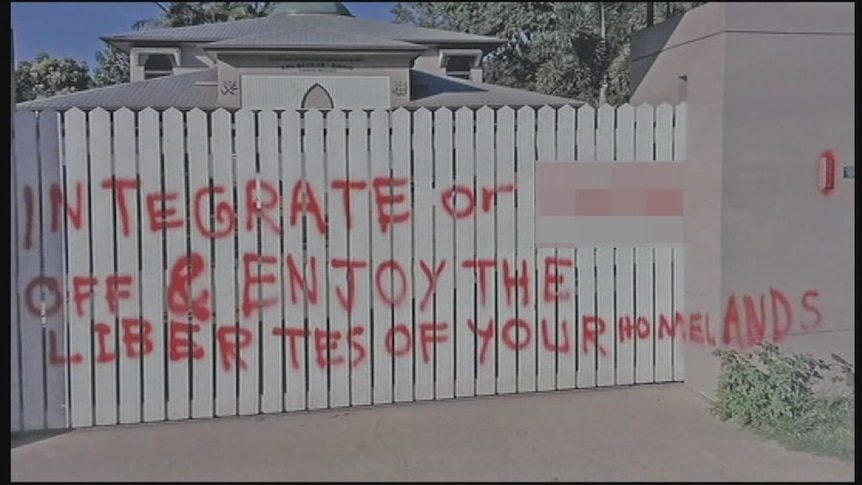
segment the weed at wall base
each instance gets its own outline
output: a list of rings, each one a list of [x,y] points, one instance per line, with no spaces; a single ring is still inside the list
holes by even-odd
[[[771,343],[761,343],[753,352],[745,354],[735,350],[716,350],[715,354],[721,359],[721,373],[712,413],[723,420],[730,420],[767,438],[773,439],[792,449],[848,460],[855,460],[855,367],[840,357],[833,355],[834,364],[802,354],[788,355],[781,353],[778,347]],[[833,386],[822,386],[830,381]]]

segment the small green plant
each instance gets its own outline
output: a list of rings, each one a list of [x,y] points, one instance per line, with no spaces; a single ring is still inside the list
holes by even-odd
[[[730,420],[795,449],[851,460],[855,459],[855,367],[837,355],[832,356],[834,364],[803,354],[788,355],[781,353],[776,345],[765,342],[749,353],[719,349],[714,353],[721,359],[721,373],[712,412],[722,420]],[[838,385],[828,388],[823,386],[827,381]]]

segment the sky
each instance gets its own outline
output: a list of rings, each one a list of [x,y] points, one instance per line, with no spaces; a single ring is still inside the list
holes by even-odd
[[[96,67],[95,53],[103,48],[104,44],[98,37],[129,32],[136,21],[158,16],[159,9],[151,2],[11,2],[11,17],[14,34],[16,61],[33,59],[41,51],[45,51],[55,57],[70,57],[79,61],[85,61],[91,69]],[[343,2],[356,17],[390,22],[395,18],[389,13],[395,2]]]

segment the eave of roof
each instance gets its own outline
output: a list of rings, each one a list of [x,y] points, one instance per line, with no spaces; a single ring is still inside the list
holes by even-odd
[[[148,42],[199,43],[220,41],[234,38],[268,34],[291,29],[313,27],[326,28],[349,34],[368,35],[386,39],[428,45],[453,44],[474,45],[492,48],[503,44],[507,41],[491,37],[414,26],[403,24],[395,24],[358,18],[333,15],[294,15],[283,14],[266,17],[182,27],[143,30],[101,37],[103,41],[122,47],[129,47],[131,43]]]
[[[51,109],[64,110],[76,107],[84,110],[100,107],[110,110],[122,108],[139,109],[150,107],[156,109],[165,109],[169,108],[186,109],[200,108],[206,110],[218,109],[216,80],[217,74],[215,67],[195,72],[96,89],[17,104],[16,109],[41,110]],[[413,99],[404,107],[412,109],[424,108],[433,109],[444,107],[454,108],[465,107],[476,108],[484,106],[494,107],[509,106],[513,107],[530,106],[535,107],[548,106],[557,107],[567,105],[578,106],[584,103],[576,100],[484,83],[479,83],[413,70],[411,74]]]
[[[415,70],[411,70],[411,100],[406,107],[417,108],[424,107],[429,108],[448,107],[453,108],[464,107],[477,108],[486,106],[495,108],[505,106],[515,107],[528,106],[537,107],[546,106],[557,107],[569,105],[577,107],[585,103],[577,100],[497,85],[476,82]]]
[[[141,109],[149,107],[160,109],[174,107],[178,109],[215,109],[219,107],[217,100],[217,68],[209,68],[193,72],[168,76],[154,79],[99,88],[16,104],[16,109],[37,110],[57,109],[62,110],[74,108],[89,109],[101,107],[107,109],[118,109],[124,107],[132,109]]]

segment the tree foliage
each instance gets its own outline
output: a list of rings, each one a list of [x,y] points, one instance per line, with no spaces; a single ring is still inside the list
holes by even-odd
[[[133,26],[134,29],[162,28],[179,27],[238,20],[261,17],[268,15],[276,2],[154,2],[161,12],[157,17],[136,22]]]
[[[86,62],[79,62],[71,58],[55,58],[44,52],[40,52],[33,61],[18,61],[15,72],[16,92],[16,102],[23,102],[33,100],[85,90],[91,87],[92,82]]]
[[[618,104],[629,98],[629,43],[632,33],[654,23],[676,16],[706,2],[659,2],[649,9],[647,2],[405,2],[396,4],[392,10],[397,22],[500,38],[508,41],[483,60],[484,77],[488,82],[596,103],[604,89],[607,102]]]
[[[95,56],[98,66],[94,71],[93,76],[93,82],[95,87],[103,87],[130,82],[130,62],[128,54],[108,43],[104,49],[96,53]]]

